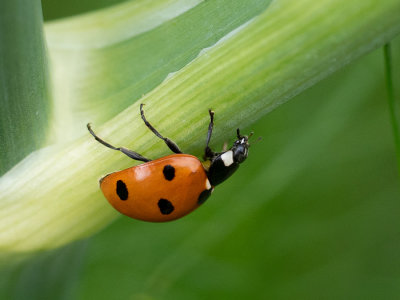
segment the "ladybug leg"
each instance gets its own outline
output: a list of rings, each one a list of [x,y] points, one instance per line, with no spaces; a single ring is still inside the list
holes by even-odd
[[[206,143],[204,159],[211,158],[216,154],[210,149],[209,144],[211,138],[214,122],[214,111],[213,111],[210,109],[209,108],[210,121],[208,129],[207,138]]]
[[[108,143],[103,140],[96,135],[91,128],[90,122],[89,124],[88,122],[87,127],[88,129],[91,134],[98,142],[111,149],[120,151],[129,157],[135,160],[146,162],[148,162],[151,160],[144,157],[138,153],[128,149],[121,147],[115,147]]]
[[[154,134],[165,142],[165,143],[169,148],[172,152],[180,154],[183,153],[177,145],[171,140],[162,136],[146,119],[144,115],[143,106],[145,104],[140,104],[140,110],[141,116],[145,124]]]

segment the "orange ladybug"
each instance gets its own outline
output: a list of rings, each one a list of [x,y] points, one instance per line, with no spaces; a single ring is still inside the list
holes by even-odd
[[[120,151],[132,159],[145,162],[144,163],[127,169],[109,174],[100,179],[100,187],[105,197],[116,210],[125,215],[135,219],[153,222],[163,222],[177,219],[191,212],[205,202],[211,194],[215,186],[224,181],[234,173],[242,162],[247,158],[249,145],[247,136],[241,136],[237,128],[237,139],[229,150],[218,153],[213,152],[209,146],[213,128],[214,112],[209,110],[210,120],[206,142],[204,159],[203,163],[196,157],[188,154],[184,154],[174,142],[162,136],[145,118],[142,103],[140,109],[141,116],[146,126],[158,137],[163,140],[170,149],[176,154],[170,155],[154,160],[147,159],[138,153],[122,147],[115,147],[98,137],[91,128],[90,124],[87,125],[88,130],[97,141],[109,148]]]

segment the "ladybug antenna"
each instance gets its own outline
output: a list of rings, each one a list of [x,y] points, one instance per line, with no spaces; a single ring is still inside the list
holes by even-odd
[[[238,140],[240,140],[244,138],[247,140],[248,140],[253,136],[254,132],[250,132],[249,136],[243,136],[240,134],[240,130],[241,129],[237,128],[237,136]]]
[[[260,135],[255,142],[250,144],[249,143],[249,147],[252,145],[256,144],[262,140],[262,138]],[[250,138],[252,134],[248,137]]]

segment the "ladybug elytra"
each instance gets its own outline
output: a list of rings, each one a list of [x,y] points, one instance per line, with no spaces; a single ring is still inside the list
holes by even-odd
[[[140,114],[145,124],[154,134],[165,142],[169,149],[175,153],[155,160],[151,160],[131,150],[121,147],[115,147],[98,137],[91,128],[89,123],[87,127],[92,136],[99,142],[109,148],[120,151],[132,159],[144,162],[144,163],[127,169],[109,174],[100,179],[100,187],[105,197],[116,210],[125,215],[135,219],[153,222],[161,222],[175,220],[189,213],[204,203],[211,194],[215,186],[224,181],[234,173],[242,162],[247,158],[249,145],[247,136],[242,136],[237,128],[237,139],[231,148],[219,153],[213,152],[209,146],[214,123],[214,112],[209,110],[210,119],[203,163],[196,157],[188,154],[184,154],[174,142],[164,137],[146,120],[143,109],[143,104],[140,104]]]

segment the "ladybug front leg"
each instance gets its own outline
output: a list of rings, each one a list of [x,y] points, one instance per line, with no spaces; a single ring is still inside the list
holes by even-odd
[[[208,129],[207,138],[206,142],[205,153],[204,158],[205,160],[213,158],[215,155],[215,154],[211,149],[209,146],[209,144],[211,137],[213,129],[214,121],[214,111],[213,111],[210,109],[209,108],[210,121]]]

